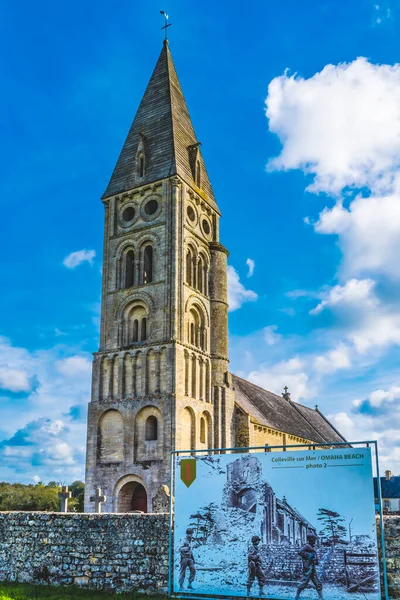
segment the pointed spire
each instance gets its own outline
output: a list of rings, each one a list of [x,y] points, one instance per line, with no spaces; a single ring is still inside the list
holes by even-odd
[[[162,51],[142,99],[103,198],[119,193],[174,175],[179,175],[188,183],[198,189],[199,193],[215,206],[215,201],[213,192],[190,117],[170,52],[167,40],[164,40]],[[140,156],[144,162],[144,171],[138,163]]]

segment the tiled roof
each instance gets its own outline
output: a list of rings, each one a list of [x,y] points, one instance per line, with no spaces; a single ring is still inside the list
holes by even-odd
[[[198,143],[170,52],[168,43],[164,43],[160,56],[135,116],[103,198],[119,193],[177,174],[196,189],[190,164],[188,147]],[[200,149],[197,156],[201,166],[201,190],[197,190],[215,207],[215,199]],[[139,177],[135,163],[136,155],[141,137],[144,141],[146,165],[144,177]]]
[[[380,477],[381,485],[382,499],[400,498],[400,476],[393,476],[389,479],[386,479],[386,477]],[[374,490],[375,498],[377,498],[377,479],[378,478],[374,477]]]
[[[322,414],[319,410],[314,410],[277,395],[243,379],[235,375],[232,375],[233,384],[237,403],[244,411],[252,416],[261,424],[292,435],[315,442],[347,442]]]

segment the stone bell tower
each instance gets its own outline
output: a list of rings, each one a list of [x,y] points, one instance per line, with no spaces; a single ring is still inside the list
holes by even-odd
[[[234,397],[228,372],[227,287],[227,251],[219,242],[219,212],[168,46],[165,41],[162,50],[125,142],[108,186],[102,198],[105,210],[103,275],[100,348],[94,356],[92,394],[88,415],[85,511],[94,511],[94,504],[89,500],[98,486],[108,498],[102,507],[105,512],[126,512],[134,510],[153,512],[165,510],[170,480],[170,450],[175,449],[226,447],[233,445],[233,423]]]

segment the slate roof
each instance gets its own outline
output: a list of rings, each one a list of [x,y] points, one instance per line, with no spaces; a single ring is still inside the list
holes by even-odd
[[[198,143],[167,42],[165,41],[158,60],[124,144],[111,178],[103,197],[104,198],[174,175],[178,175],[196,189],[190,164],[188,147]],[[206,197],[216,209],[214,195],[200,150],[197,155],[201,166],[201,190],[197,188],[202,197]],[[139,178],[135,166],[135,159],[141,136],[144,140],[146,165],[144,178]]]
[[[306,407],[277,395],[243,379],[232,374],[233,386],[235,391],[236,401],[239,407],[254,418],[261,424],[283,432],[315,442],[346,442],[345,438],[333,427],[320,411]]]
[[[393,476],[389,479],[386,479],[386,477],[380,477],[381,485],[381,491],[383,499],[387,499],[400,498],[400,476]],[[374,494],[376,499],[378,497],[377,488],[377,479],[378,478],[374,477]]]

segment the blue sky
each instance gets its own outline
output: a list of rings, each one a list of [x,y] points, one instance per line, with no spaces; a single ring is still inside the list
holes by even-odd
[[[103,212],[100,200],[162,45],[160,8],[170,13],[170,46],[223,218],[220,235],[229,252],[231,370],[279,394],[287,383],[295,400],[320,407],[350,439],[379,438],[382,466],[400,473],[400,310],[399,306],[400,202],[400,129],[399,0],[252,2],[249,8],[236,1],[205,2],[197,5],[177,0],[141,3],[124,0],[112,4],[108,2],[33,3],[4,1],[1,6],[1,113],[3,117],[0,198],[3,226],[0,238],[2,292],[0,302],[0,479],[26,481],[55,479],[68,482],[83,475],[87,404],[90,392],[91,353],[98,348]]]

